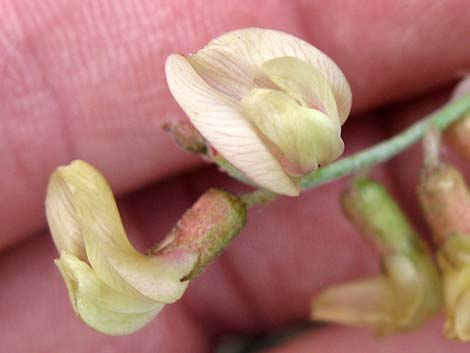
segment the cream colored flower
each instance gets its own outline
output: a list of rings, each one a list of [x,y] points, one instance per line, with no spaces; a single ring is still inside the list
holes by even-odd
[[[316,48],[293,36],[272,30],[252,28],[230,32],[215,39],[194,55],[186,56],[175,54],[169,56],[166,63],[166,76],[171,93],[203,136],[224,158],[258,185],[278,193],[288,195],[298,195],[300,188],[300,177],[321,165],[327,164],[340,156],[344,149],[341,137],[341,126],[347,118],[351,107],[351,90],[343,74],[332,60]]]
[[[414,328],[436,312],[440,305],[439,281],[432,260],[425,254],[409,256],[398,254],[393,254],[382,258],[383,274],[370,278],[332,286],[324,290],[314,299],[312,309],[312,318],[316,320],[328,321],[352,326],[373,328],[380,334],[389,334]]]
[[[312,319],[327,321],[355,326],[364,326],[374,328],[380,335],[413,329],[440,309],[442,297],[441,288],[437,268],[426,246],[409,222],[402,210],[382,185],[366,178],[357,178],[342,196],[342,204],[345,214],[362,235],[374,244],[381,254],[381,274],[374,277],[337,285],[327,288],[314,298],[312,308]]]
[[[66,283],[71,301],[76,314],[86,323],[100,332],[115,335],[131,333],[148,323],[162,308],[164,304],[173,302],[179,299],[190,281],[182,281],[195,267],[198,261],[198,254],[188,250],[175,249],[158,256],[147,256],[137,252],[130,243],[124,230],[112,192],[103,176],[93,167],[83,161],[75,161],[68,166],[59,168],[51,176],[47,193],[46,206],[47,219],[55,243],[60,253],[60,257],[56,262]]]

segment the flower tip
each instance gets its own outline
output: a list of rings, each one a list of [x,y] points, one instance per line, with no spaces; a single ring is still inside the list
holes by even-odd
[[[469,258],[470,248],[470,236],[467,234],[455,234],[441,243],[437,253],[437,258],[442,274],[443,289],[446,311],[446,321],[444,327],[444,333],[448,338],[463,341],[470,341],[470,262]]]
[[[173,78],[175,73],[183,71],[183,69],[187,66],[184,64],[189,64],[186,59],[186,56],[182,54],[177,53],[173,53],[168,56],[165,62],[165,72],[167,80],[167,82],[169,85],[170,91],[171,89],[170,82]]]
[[[396,323],[393,314],[391,303],[393,300],[393,289],[388,280],[383,277],[378,277],[366,280],[361,280],[333,286],[321,292],[313,301],[311,315],[312,319],[336,323],[358,327],[371,327],[376,329],[380,332],[389,330]]]
[[[189,282],[180,280],[191,272],[198,262],[198,255],[189,249],[182,251],[173,251],[161,256],[147,256],[138,252],[129,241],[125,232],[113,194],[106,180],[95,168],[83,161],[74,161],[68,165],[57,169],[51,177],[46,199],[47,218],[55,244],[60,253],[60,258],[55,261],[66,284],[70,299],[76,313],[85,323],[103,333],[115,335],[127,334],[135,331],[150,321],[166,303],[171,303],[179,299],[187,288]]]
[[[295,177],[295,176],[290,178],[290,183],[285,185],[286,186],[281,189],[275,190],[270,190],[276,193],[285,196],[293,197],[297,197],[300,195],[301,191],[301,178],[299,177]]]
[[[90,266],[73,255],[62,251],[60,258],[55,261],[61,273],[66,285],[70,300],[76,315],[84,322],[91,327],[99,332],[110,335],[124,335],[132,333],[143,327],[156,316],[159,311],[163,308],[163,304],[154,302],[135,293],[130,292],[124,293],[109,286],[101,280],[101,279]]]
[[[447,319],[444,326],[444,334],[450,339],[454,339],[459,341],[464,342],[470,341],[470,290],[466,289],[460,296],[456,303],[455,307],[452,308],[447,308],[448,312]],[[448,311],[450,309],[453,311]]]
[[[52,174],[48,184],[45,203],[46,216],[53,240],[59,253],[65,250],[76,255],[82,259],[86,258],[85,250],[83,241],[75,215],[72,197],[72,193],[75,189],[74,184],[76,180],[76,175],[80,174],[83,170],[87,170],[90,166],[84,162],[76,160],[67,165],[58,167]]]

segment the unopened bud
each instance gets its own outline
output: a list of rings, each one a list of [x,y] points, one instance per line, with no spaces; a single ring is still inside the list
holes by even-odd
[[[466,159],[470,160],[470,112],[467,112],[463,117],[453,124],[448,128],[445,134],[446,141],[453,147],[456,152]],[[470,75],[469,75],[461,81],[454,91],[452,96],[451,101],[461,98],[464,96],[470,96]]]
[[[445,136],[448,143],[464,158],[470,160],[470,113],[468,113],[458,121],[451,126],[446,132]]]
[[[180,147],[185,151],[200,154],[206,154],[208,149],[207,144],[204,138],[190,122],[178,122],[174,123],[169,123],[164,125],[163,128],[167,131],[171,133]]]
[[[313,302],[312,318],[349,325],[375,328],[378,333],[385,334],[412,329],[437,311],[441,302],[441,293],[438,273],[432,259],[423,243],[399,207],[382,185],[364,178],[355,180],[351,188],[343,194],[342,203],[345,214],[361,233],[378,248],[382,256],[382,274],[371,278],[333,286],[323,291]]]
[[[444,331],[447,337],[464,341],[470,340],[470,284],[470,192],[462,175],[456,168],[440,162],[433,164],[425,164],[422,170],[418,191],[419,198],[424,216],[432,231],[434,240],[438,246],[437,257],[438,263],[442,273],[443,291],[446,310],[446,320]]]
[[[155,254],[163,254],[176,249],[196,251],[199,255],[199,260],[192,272],[185,277],[185,279],[191,279],[207,266],[231,240],[236,235],[243,229],[246,221],[246,206],[238,197],[222,190],[210,189],[200,197],[197,201],[183,216],[169,234],[167,238],[151,252]]]
[[[421,172],[420,181],[418,187],[418,194],[423,214],[432,231],[434,239],[437,244],[441,244],[451,236],[457,233],[465,233],[470,234],[470,193],[462,174],[455,168],[447,164],[439,163],[436,165],[430,165],[424,166]]]

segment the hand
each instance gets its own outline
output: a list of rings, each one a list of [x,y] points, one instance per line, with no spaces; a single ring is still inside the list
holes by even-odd
[[[122,197],[119,203],[126,227],[135,244],[145,249],[163,237],[186,208],[209,186],[222,186],[235,191],[239,186],[210,167],[188,171],[202,162],[180,151],[161,128],[162,123],[185,118],[166,88],[163,68],[165,57],[172,52],[194,52],[210,39],[231,29],[254,26],[279,29],[300,36],[326,52],[339,64],[352,84],[355,116],[346,125],[344,134],[348,153],[371,145],[446,101],[445,90],[406,105],[402,100],[410,99],[455,80],[470,61],[468,16],[469,2],[390,1],[371,2],[335,1],[183,1],[114,1],[20,1],[0,0],[0,134],[0,169],[3,173],[0,188],[1,255],[0,260],[0,341],[7,352],[207,352],[218,335],[231,332],[257,332],[308,318],[310,298],[324,286],[377,272],[378,258],[340,214],[337,197],[347,181],[335,182],[294,199],[282,198],[270,205],[250,211],[248,225],[226,252],[193,282],[182,301],[166,307],[148,327],[129,337],[107,337],[88,328],[75,317],[62,280],[51,259],[58,256],[45,226],[43,203],[48,177],[55,167],[80,157],[98,167]],[[466,345],[446,341],[442,334],[442,318],[437,318],[414,333],[378,340],[367,330],[331,327],[317,329],[272,351],[277,353],[326,352],[418,352],[465,351]],[[389,183],[401,202],[420,225],[414,189],[420,161],[419,147],[376,169],[377,176]],[[392,104],[379,111],[372,110],[387,103]]]

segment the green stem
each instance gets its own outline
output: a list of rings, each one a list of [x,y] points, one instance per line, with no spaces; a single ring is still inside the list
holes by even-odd
[[[274,193],[264,189],[260,189],[253,192],[245,194],[240,197],[242,201],[245,205],[248,208],[256,205],[265,204],[273,200],[278,196]]]
[[[313,188],[325,183],[347,175],[353,172],[385,161],[395,156],[422,138],[432,124],[437,130],[442,131],[463,116],[466,112],[470,111],[470,95],[460,99],[445,106],[437,112],[417,122],[402,132],[395,136],[372,147],[348,157],[343,158],[336,162],[321,168],[302,178],[302,189],[305,190]]]

